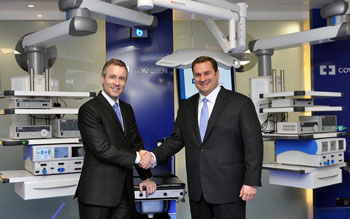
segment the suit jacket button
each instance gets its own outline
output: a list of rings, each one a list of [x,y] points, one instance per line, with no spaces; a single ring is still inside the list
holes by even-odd
[[[203,150],[205,149],[201,149],[201,152],[205,151]]]

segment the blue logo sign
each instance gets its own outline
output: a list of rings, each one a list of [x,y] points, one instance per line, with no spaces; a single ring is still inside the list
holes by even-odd
[[[340,74],[346,74],[350,73],[350,68],[348,67],[337,67],[334,65],[320,65],[320,75],[324,76],[327,75],[335,75],[339,73]]]
[[[335,65],[320,65],[320,75],[335,75],[336,73],[336,69]]]
[[[136,29],[136,32],[137,36],[141,37],[143,35],[143,31],[139,29]]]

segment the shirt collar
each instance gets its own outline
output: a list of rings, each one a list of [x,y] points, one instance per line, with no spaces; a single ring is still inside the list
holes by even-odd
[[[214,103],[215,103],[216,99],[221,88],[222,87],[218,85],[209,95],[205,96],[200,93],[199,92],[200,96],[200,102],[205,98],[207,98],[209,102]]]
[[[119,106],[119,99],[118,97],[117,101],[115,101],[110,97],[102,90],[101,94],[102,92],[102,94],[112,107],[114,107],[112,106],[116,103],[114,102],[117,102]]]

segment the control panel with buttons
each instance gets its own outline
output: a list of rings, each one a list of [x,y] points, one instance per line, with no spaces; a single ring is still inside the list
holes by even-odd
[[[24,146],[25,169],[31,172],[35,175],[40,175],[59,174],[68,173],[81,172],[83,164],[84,153],[83,144],[71,144],[67,145],[63,144],[58,144],[56,145],[40,145]]]

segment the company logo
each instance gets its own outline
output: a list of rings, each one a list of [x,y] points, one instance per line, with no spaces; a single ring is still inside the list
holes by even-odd
[[[320,75],[331,75],[342,74],[346,74],[350,73],[350,67],[337,67],[334,65],[320,65]]]
[[[320,75],[335,75],[336,73],[336,66],[334,65],[320,65]]]
[[[168,74],[168,68],[160,67],[154,67],[156,68],[150,67],[151,68],[147,67],[136,67],[134,68],[133,68],[131,72],[133,73],[131,74]]]
[[[143,31],[139,29],[136,29],[136,32],[137,36],[141,37],[143,35]]]

